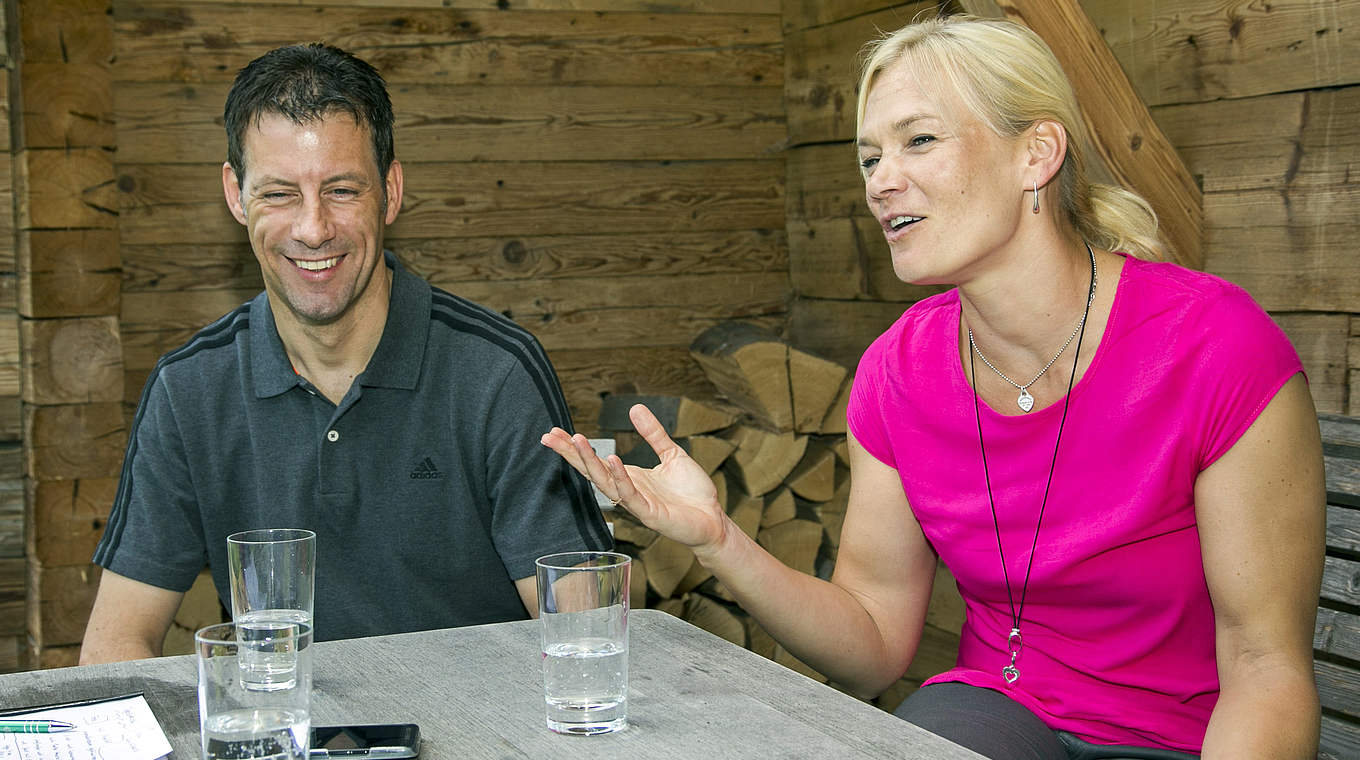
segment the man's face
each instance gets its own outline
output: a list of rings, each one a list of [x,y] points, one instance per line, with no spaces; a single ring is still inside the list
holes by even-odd
[[[382,264],[383,228],[395,220],[402,200],[402,174],[400,164],[393,162],[386,177],[380,177],[368,129],[345,113],[333,113],[321,120],[300,125],[278,114],[265,114],[243,139],[244,184],[240,183],[228,164],[223,166],[223,182],[227,203],[236,219],[247,227],[253,251],[261,266],[265,286],[278,319],[290,317],[300,325],[332,325],[374,300],[386,298],[386,288],[373,287],[374,273]]]

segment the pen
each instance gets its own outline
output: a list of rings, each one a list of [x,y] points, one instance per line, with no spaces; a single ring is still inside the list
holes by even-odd
[[[73,730],[75,726],[69,722],[54,720],[10,719],[0,718],[0,733],[55,733]]]

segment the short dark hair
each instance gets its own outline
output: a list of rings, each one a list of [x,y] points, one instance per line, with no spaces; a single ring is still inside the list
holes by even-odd
[[[228,161],[240,182],[244,180],[244,139],[246,131],[267,114],[282,115],[297,124],[319,121],[335,111],[351,114],[358,125],[369,128],[380,177],[385,177],[394,157],[392,130],[394,118],[384,79],[372,65],[341,49],[320,43],[277,48],[253,60],[239,72],[226,99],[224,118],[228,141]]]

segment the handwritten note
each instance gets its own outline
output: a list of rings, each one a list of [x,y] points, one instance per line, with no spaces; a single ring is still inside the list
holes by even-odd
[[[172,748],[144,697],[139,694],[123,698],[76,705],[47,707],[5,716],[12,718],[63,720],[78,727],[72,731],[49,734],[0,734],[0,760],[154,760],[170,753]]]

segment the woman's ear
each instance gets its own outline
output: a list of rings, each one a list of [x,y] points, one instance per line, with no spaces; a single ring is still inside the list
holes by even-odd
[[[1067,131],[1059,122],[1051,120],[1041,120],[1032,125],[1026,133],[1026,146],[1028,150],[1029,169],[1033,172],[1032,180],[1042,187],[1048,184],[1061,168],[1067,152]]]

